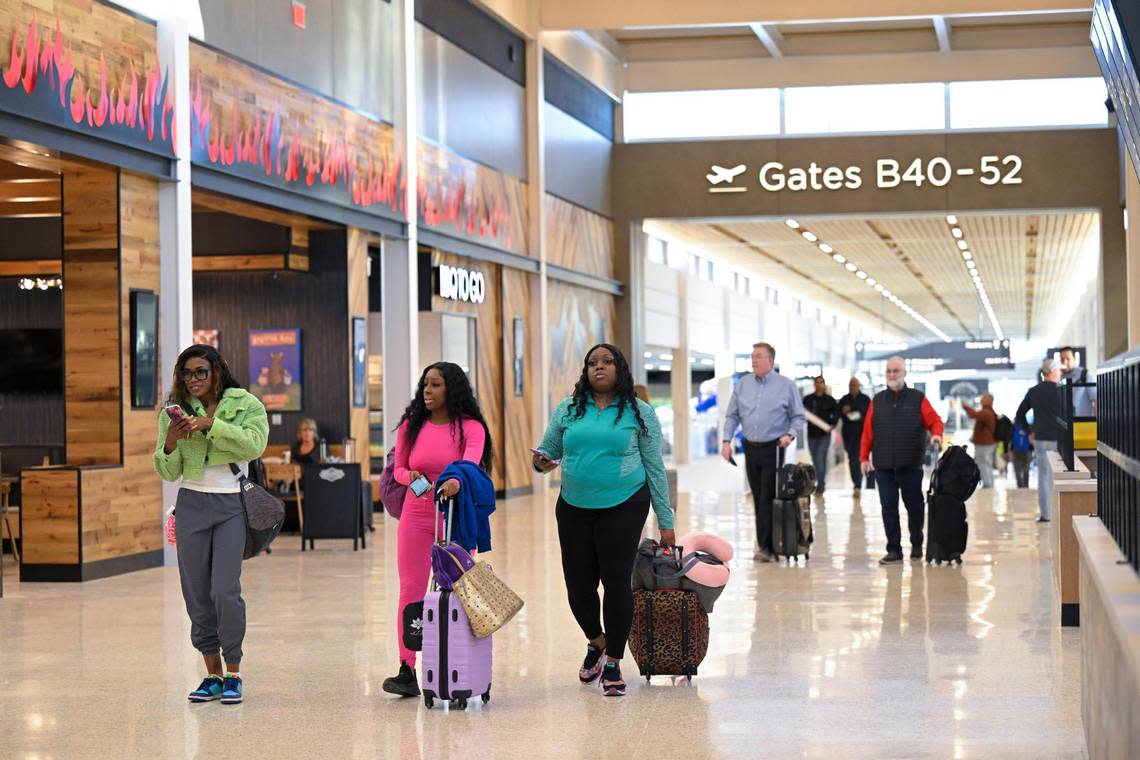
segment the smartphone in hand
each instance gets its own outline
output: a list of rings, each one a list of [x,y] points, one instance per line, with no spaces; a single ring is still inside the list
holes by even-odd
[[[419,497],[424,495],[432,486],[431,482],[424,476],[422,474],[420,477],[412,481],[409,486],[415,496]]]
[[[185,412],[180,405],[169,405],[164,408],[168,416],[172,422],[176,422],[182,419],[186,416]]]
[[[545,461],[550,462],[554,464],[559,464],[561,460],[554,459],[547,453],[543,450],[538,448],[532,448],[531,451],[534,455]]]

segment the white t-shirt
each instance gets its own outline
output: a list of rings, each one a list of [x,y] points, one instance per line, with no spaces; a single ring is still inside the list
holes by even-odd
[[[181,486],[190,490],[208,493],[240,493],[238,477],[232,471],[228,464],[225,465],[206,466],[200,479],[182,478]],[[236,463],[244,476],[248,476],[248,462]]]

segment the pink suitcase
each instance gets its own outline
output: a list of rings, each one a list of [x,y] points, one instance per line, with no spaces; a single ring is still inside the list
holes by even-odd
[[[424,598],[422,638],[422,667],[421,688],[425,704],[430,710],[436,699],[449,700],[460,709],[466,709],[469,698],[480,695],[484,703],[489,702],[492,670],[492,637],[475,638],[467,614],[458,598],[450,591],[441,590],[433,577],[432,588]],[[446,543],[452,515],[450,508],[442,537],[438,535],[439,526],[437,520],[437,543]]]

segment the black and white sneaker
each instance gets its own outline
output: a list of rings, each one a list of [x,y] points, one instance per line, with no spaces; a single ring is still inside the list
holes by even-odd
[[[610,697],[619,696],[624,696],[626,693],[626,684],[622,678],[619,665],[616,661],[609,661],[602,670],[601,685],[604,696]]]
[[[587,644],[587,652],[579,672],[579,679],[582,684],[589,684],[595,681],[599,676],[606,663],[606,657],[602,649],[591,644]]]

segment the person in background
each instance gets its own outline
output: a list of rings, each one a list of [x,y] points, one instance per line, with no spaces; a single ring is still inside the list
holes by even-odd
[[[635,396],[631,370],[622,352],[610,344],[598,344],[588,351],[572,395],[562,400],[553,412],[544,436],[532,459],[533,468],[545,474],[562,463],[562,484],[555,510],[564,579],[572,613],[588,641],[586,655],[577,675],[584,685],[600,678],[604,696],[623,696],[626,688],[620,669],[634,615],[634,602],[630,579],[650,504],[657,516],[661,545],[675,546],[674,519],[662,456],[660,424],[653,408]],[[604,600],[599,606],[598,583],[604,587]]]
[[[319,432],[316,420],[309,418],[305,418],[300,421],[297,430],[297,439],[290,447],[290,462],[298,464],[319,463]]]
[[[1095,376],[1090,375],[1087,369],[1077,364],[1073,347],[1066,346],[1060,350],[1059,355],[1062,370],[1059,383],[1063,384],[1067,381],[1074,383],[1095,383]],[[1074,417],[1095,417],[1097,413],[1097,392],[1096,385],[1084,387],[1074,387],[1072,392]]]
[[[874,479],[873,472],[863,475],[860,460],[860,445],[866,416],[872,399],[861,391],[861,384],[858,378],[852,377],[849,382],[849,392],[838,401],[842,424],[841,434],[848,461],[850,475],[853,483],[855,498],[860,496],[864,478],[868,489],[874,489]]]
[[[178,414],[172,418],[166,408],[159,414],[158,437],[153,456],[154,469],[165,481],[181,480],[175,507],[175,531],[180,582],[186,608],[191,621],[191,644],[202,654],[208,674],[199,686],[187,696],[191,702],[221,701],[224,705],[243,702],[243,682],[240,670],[246,626],[246,611],[240,584],[246,537],[246,517],[237,476],[231,467],[231,463],[248,475],[250,461],[264,454],[269,429],[266,411],[260,400],[240,387],[218,350],[206,345],[193,345],[182,352],[177,360],[171,393],[166,405]]]
[[[1051,359],[1045,359],[1040,366],[1041,381],[1027,392],[1017,411],[1014,424],[1031,431],[1028,439],[1033,446],[1038,470],[1038,491],[1039,523],[1047,523],[1051,521],[1052,481],[1052,468],[1048,452],[1057,451],[1060,432],[1060,418],[1062,410],[1059,382],[1062,369]],[[1034,419],[1031,427],[1026,419],[1029,409],[1033,411]]]
[[[906,385],[905,359],[895,355],[886,362],[886,388],[875,396],[868,410],[861,443],[860,459],[864,473],[874,469],[887,539],[886,555],[878,562],[882,565],[903,563],[898,504],[900,492],[908,517],[912,560],[922,560],[924,513],[922,486],[926,431],[931,434],[931,445],[940,447],[944,428],[942,421],[922,392]]]
[[[817,479],[816,490],[817,498],[822,499],[826,484],[826,477],[828,465],[828,456],[833,430],[822,428],[809,419],[807,423],[807,434],[808,444]],[[821,375],[814,378],[814,392],[803,397],[802,401],[805,412],[809,412],[817,417],[831,429],[839,419],[839,406],[834,398],[827,393],[825,378]]]
[[[1025,428],[1019,424],[1015,424],[1010,447],[1017,488],[1028,488],[1030,465],[1033,448]]]
[[[486,472],[490,471],[493,453],[488,427],[466,375],[458,365],[450,362],[438,362],[428,366],[421,375],[415,395],[407,407],[397,428],[394,480],[407,487],[423,475],[432,485],[418,497],[411,487],[407,489],[397,530],[397,560],[399,588],[396,622],[400,661],[398,674],[383,681],[384,692],[411,697],[421,694],[415,672],[416,654],[404,645],[401,633],[404,609],[409,604],[423,599],[428,589],[431,566],[431,547],[443,517],[436,507],[436,498],[445,499],[459,493],[460,480],[450,479],[443,483],[436,482],[441,473],[452,463],[461,459],[476,463]]]
[[[728,405],[722,436],[721,456],[728,462],[734,463],[731,442],[738,427],[742,429],[744,437],[745,468],[754,504],[756,523],[756,549],[754,561],[773,562],[772,529],[772,508],[775,495],[778,464],[778,449],[789,447],[805,423],[803,403],[794,382],[774,371],[775,350],[769,342],[754,343],[751,357],[752,373],[742,376],[736,384]]]
[[[981,409],[976,409],[963,401],[962,406],[969,417],[975,421],[971,441],[974,445],[974,458],[981,474],[982,488],[992,488],[994,484],[994,456],[997,442],[995,438],[995,434],[997,423],[997,416],[993,408],[993,395],[988,393],[981,396]]]

